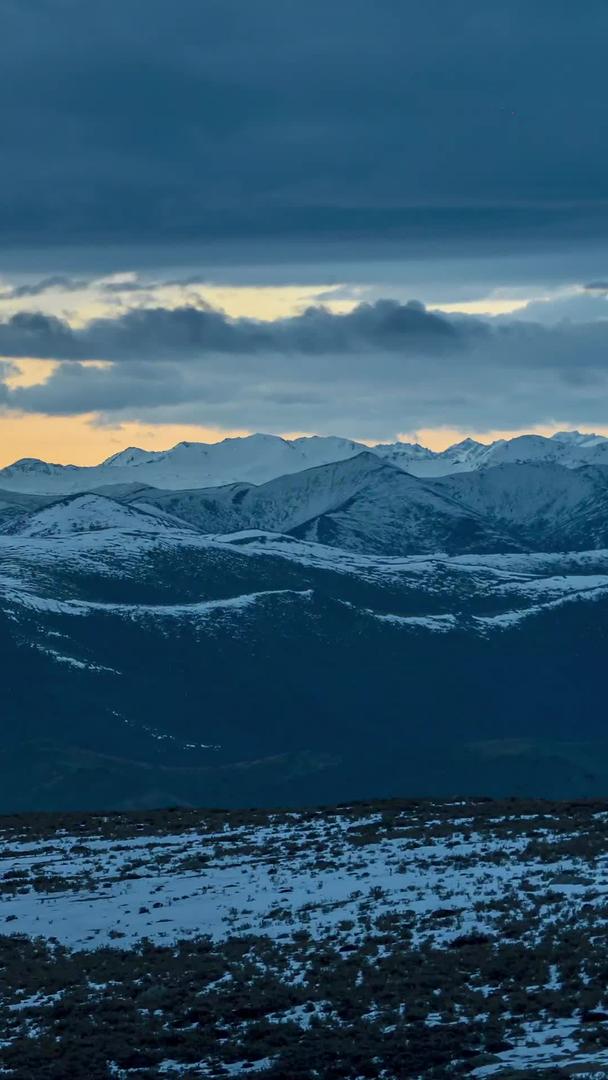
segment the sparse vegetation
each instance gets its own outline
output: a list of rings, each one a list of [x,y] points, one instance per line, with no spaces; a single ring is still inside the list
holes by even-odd
[[[548,1077],[605,1075],[608,1065],[608,895],[600,868],[608,857],[608,804],[597,801],[564,803],[475,800],[456,802],[397,801],[297,812],[175,810],[95,815],[20,815],[2,820],[0,979],[0,1063],[5,1076],[42,1079],[262,1076],[275,1080],[351,1080],[355,1078]],[[82,941],[67,921],[54,923],[48,912],[87,910],[114,913],[102,932]],[[185,911],[200,903],[200,917],[186,926]],[[328,888],[330,878],[348,883],[339,897]],[[229,887],[242,873],[250,887]],[[220,919],[208,916],[216,897]],[[37,912],[23,925],[23,911]]]

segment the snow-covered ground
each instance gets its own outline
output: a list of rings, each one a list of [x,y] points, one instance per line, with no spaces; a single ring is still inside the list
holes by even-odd
[[[558,1065],[564,1070],[568,1069],[579,1078],[593,1076],[597,1080],[601,1080],[608,1075],[604,1068],[608,1069],[608,1048],[591,1053],[581,1049],[580,1041],[576,1036],[580,1027],[579,1017],[546,1021],[538,1021],[526,1023],[518,1044],[511,1049],[498,1053],[496,1062],[472,1069],[471,1076],[482,1080],[486,1078],[504,1076],[506,1071],[530,1070],[534,1073]],[[593,1065],[593,1072],[586,1071]]]
[[[419,825],[408,826],[406,817],[385,837],[380,814],[368,818],[346,814],[293,815],[287,819],[256,827],[227,827],[219,833],[190,831],[176,835],[109,840],[83,834],[51,836],[43,845],[13,840],[2,851],[0,877],[20,882],[16,893],[5,892],[0,899],[0,918],[10,932],[53,937],[73,948],[93,948],[113,941],[132,946],[143,937],[163,942],[204,934],[217,939],[236,933],[262,933],[282,937],[305,927],[318,939],[332,933],[343,920],[354,920],[353,927],[343,933],[346,941],[358,939],[358,916],[372,904],[376,917],[384,912],[400,913],[408,919],[415,934],[441,944],[455,935],[481,931],[492,933],[504,910],[491,907],[498,900],[536,913],[535,934],[559,912],[560,918],[575,919],[582,904],[608,905],[608,853],[594,860],[591,879],[588,859],[561,855],[561,845],[571,837],[552,833],[551,819],[538,816],[529,823],[550,854],[552,841],[560,839],[555,855],[549,862],[529,852],[529,837],[505,835],[504,821],[488,822],[482,834],[472,829],[468,818],[456,823],[449,835],[421,834]],[[438,925],[428,920],[439,907],[454,912]],[[539,907],[538,897],[553,896]]]
[[[210,560],[231,559],[255,580],[254,560],[272,561],[280,576],[282,563],[300,569],[303,575],[315,571],[416,595],[416,609],[410,612],[362,607],[361,612],[411,631],[466,631],[483,634],[517,625],[523,619],[567,603],[598,600],[608,595],[608,551],[450,556],[444,554],[396,557],[359,554],[272,533],[253,531],[204,537],[163,522],[162,529],[129,527],[122,521],[88,531],[28,536],[0,535],[0,606],[15,617],[21,610],[77,616],[105,612],[131,619],[182,617],[196,620],[241,610],[263,599],[288,595],[310,597],[314,591],[305,579],[301,588],[257,588],[193,602],[178,593],[164,603],[134,603],[74,597],[74,582],[79,577],[137,582],[148,559],[165,556],[178,561],[194,555]],[[437,597],[441,598],[443,610],[437,610]],[[329,579],[324,591],[332,593]]]
[[[311,1057],[321,1038],[352,1040],[353,1022],[362,1046],[376,1046],[379,1078],[398,1080],[405,1074],[390,1061],[411,1061],[407,1076],[419,1080],[432,1076],[509,1077],[544,1075],[604,1078],[608,1075],[608,1017],[602,955],[608,935],[608,813],[603,805],[463,801],[378,804],[299,812],[121,815],[7,820],[0,825],[0,925],[6,942],[47,944],[49,966],[61,945],[78,959],[84,982],[71,1007],[81,1008],[85,986],[93,1012],[115,995],[141,996],[138,1024],[155,1023],[173,1036],[164,1054],[156,1045],[153,1076],[288,1076],[285,1050]],[[10,1033],[3,1046],[15,1053],[17,1033],[34,1045],[40,1025],[52,1025],[65,1014],[70,990],[43,976],[38,983],[31,976],[0,992]],[[147,954],[156,965],[163,956],[189,979],[190,1024],[169,1022],[167,989],[144,973]],[[197,1013],[221,1017],[223,1038],[196,1056]],[[122,1079],[138,1075],[119,1052],[109,1059],[108,1075]],[[213,963],[204,985],[192,981],[189,966],[199,954]],[[443,1062],[434,1072],[423,1067],[426,1053]],[[128,955],[133,955],[133,981],[125,984]],[[261,982],[249,999],[247,979]],[[341,1075],[356,1078],[355,1064]]]

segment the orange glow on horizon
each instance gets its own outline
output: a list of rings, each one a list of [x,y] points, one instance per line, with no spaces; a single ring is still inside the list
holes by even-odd
[[[250,432],[245,429],[221,430],[213,426],[177,424],[148,424],[128,421],[114,426],[101,425],[96,416],[91,414],[72,417],[51,417],[33,414],[26,417],[8,414],[0,417],[0,468],[24,457],[33,457],[60,464],[96,465],[109,456],[131,445],[153,450],[166,450],[181,441],[216,442],[226,438],[246,435]]]
[[[96,465],[109,456],[129,446],[152,450],[165,450],[182,441],[215,443],[227,438],[247,436],[257,429],[237,428],[224,430],[212,425],[165,423],[154,424],[132,421],[104,425],[94,413],[69,417],[6,413],[0,416],[0,468],[24,457],[33,457],[60,464]],[[447,427],[428,428],[402,433],[382,440],[357,437],[356,431],[349,437],[368,446],[380,441],[418,442],[437,452],[469,436],[486,444],[501,438],[509,439],[524,434],[551,435],[557,431],[569,428],[571,424],[564,422],[518,430],[496,430],[479,432]],[[313,431],[286,431],[276,433],[287,439],[311,436]],[[580,430],[608,436],[608,428],[598,426],[593,430],[582,424]]]
[[[397,437],[397,441],[408,442],[417,442],[433,451],[441,451],[467,438],[486,444],[502,439],[508,440],[524,435],[538,435],[549,437],[559,431],[572,429],[573,425],[568,421],[546,425],[539,425],[526,428],[509,430],[492,430],[479,432],[474,430],[443,427],[419,429],[415,431],[400,433]],[[608,428],[603,426],[578,425],[577,429],[584,433],[608,436]]]

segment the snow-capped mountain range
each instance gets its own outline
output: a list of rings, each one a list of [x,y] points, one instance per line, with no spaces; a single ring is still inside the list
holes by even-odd
[[[288,440],[277,436],[260,434],[228,439],[212,444],[183,442],[166,451],[148,451],[131,447],[112,456],[97,466],[58,465],[31,458],[22,459],[0,470],[0,489],[39,494],[66,494],[90,490],[105,484],[140,483],[167,489],[204,488],[240,482],[260,484],[280,476],[291,474],[316,466],[348,459],[366,450],[415,476],[434,477],[499,465],[526,462],[547,462],[574,468],[587,464],[608,464],[608,438],[566,430],[547,438],[537,435],[526,435],[484,444],[468,438],[438,453],[417,444],[401,442],[371,446],[343,438],[314,436]]]
[[[392,555],[540,550],[581,550],[608,547],[608,438],[565,431],[552,438],[530,435],[484,445],[469,439],[438,454],[413,443],[369,447],[343,439],[314,437],[285,440],[275,436],[257,435],[210,445],[185,443],[163,453],[129,448],[96,467],[59,466],[27,459],[0,471],[0,532],[25,536],[61,535],[113,527],[156,533],[169,526],[209,535],[254,530],[286,534],[344,550]]]
[[[420,447],[367,447],[344,440],[283,440],[261,435],[207,447],[182,445],[163,455],[129,450],[93,470],[21,462],[0,475],[0,652],[3,658],[5,719],[0,807],[43,807],[288,804],[359,798],[405,790],[442,794],[485,789],[478,770],[488,751],[469,748],[500,743],[492,791],[536,793],[541,770],[544,793],[577,794],[602,791],[608,763],[594,771],[604,752],[605,630],[608,608],[608,439],[568,433],[550,440],[531,435],[487,447],[469,440],[438,455]],[[513,739],[534,741],[533,758],[513,752]],[[584,745],[585,768],[578,765],[578,745]]]
[[[0,490],[0,534],[28,537],[61,536],[115,528],[135,534],[161,534],[170,528],[204,535],[226,535],[252,530],[287,535],[345,551],[396,556],[425,553],[461,554],[518,551],[576,551],[608,548],[608,465],[584,465],[574,468],[547,461],[497,465],[439,477],[417,477],[366,449],[349,458],[277,477],[263,484],[239,483],[192,489],[164,489],[141,483],[118,483],[68,495],[38,495]]]

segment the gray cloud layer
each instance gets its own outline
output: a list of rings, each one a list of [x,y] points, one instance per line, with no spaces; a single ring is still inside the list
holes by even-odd
[[[199,238],[241,242],[243,238],[407,240],[408,247],[449,242],[463,252],[481,237],[490,250],[606,236],[606,140],[598,136],[605,128],[605,44],[608,37],[608,8],[604,0],[575,5],[565,0],[426,0],[425,4],[391,0],[266,0],[259,4],[233,0],[125,0],[120,4],[86,4],[79,0],[4,0],[0,44],[0,115],[4,162],[0,177],[0,239],[4,248],[102,242],[169,244]]]
[[[458,334],[453,323],[443,316],[429,312],[419,303],[401,304],[385,299],[374,304],[363,304],[347,315],[335,316],[322,307],[313,307],[301,315],[268,323],[246,318],[232,319],[211,308],[187,306],[171,309],[159,307],[132,310],[116,318],[103,318],[92,321],[84,329],[74,330],[66,321],[39,313],[19,313],[0,324],[0,355],[17,358],[26,357],[75,360],[118,360],[198,358],[210,353],[255,354],[262,352],[316,354],[357,351],[361,349],[385,349],[416,348],[423,352],[458,345]],[[483,333],[483,323],[470,323],[470,332]]]
[[[4,408],[59,415],[95,412],[114,418],[201,423],[272,430],[320,430],[387,439],[399,431],[443,424],[475,429],[518,428],[558,419],[579,423],[605,423],[608,404],[608,321],[541,323],[506,319],[489,320],[432,313],[416,302],[403,305],[388,300],[361,305],[348,315],[335,315],[316,307],[301,315],[267,324],[248,319],[230,319],[218,311],[193,308],[139,310],[111,319],[97,320],[76,331],[63,321],[36,314],[18,314],[0,325],[0,354],[6,358],[35,357],[61,361],[45,384],[12,389],[1,383]],[[109,360],[108,368],[82,365],[85,360]]]

